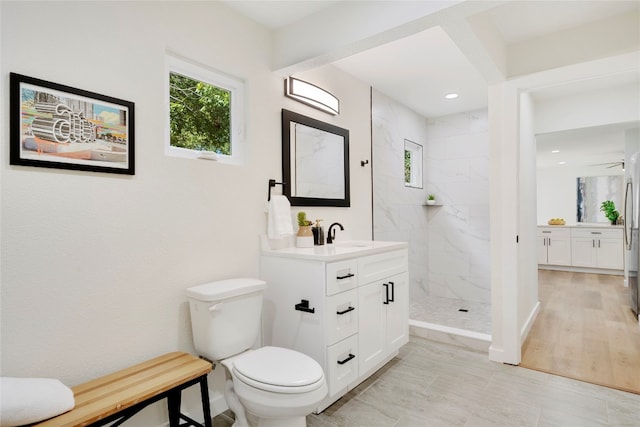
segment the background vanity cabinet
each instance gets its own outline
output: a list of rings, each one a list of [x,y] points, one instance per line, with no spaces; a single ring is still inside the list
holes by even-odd
[[[571,239],[571,231],[569,228],[547,227],[538,227],[538,264],[553,265],[570,266],[572,262]]]
[[[604,228],[598,228],[576,227],[571,230],[572,265],[582,267],[623,270],[624,264],[623,230],[619,228],[612,229]]]
[[[399,243],[388,250],[367,251],[355,250],[334,253],[331,247],[319,249],[320,254],[311,249],[296,251],[290,249],[290,257],[276,251],[264,251],[261,257],[261,278],[267,282],[263,311],[263,344],[290,348],[312,356],[323,368],[328,384],[328,396],[315,411],[322,411],[394,357],[400,347],[408,341],[408,256],[405,243]]]

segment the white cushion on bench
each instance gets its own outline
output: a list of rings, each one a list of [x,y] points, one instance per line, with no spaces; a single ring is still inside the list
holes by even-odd
[[[75,402],[72,390],[57,379],[41,378],[28,378],[0,377],[0,427],[14,427],[37,422],[55,416],[73,409]]]

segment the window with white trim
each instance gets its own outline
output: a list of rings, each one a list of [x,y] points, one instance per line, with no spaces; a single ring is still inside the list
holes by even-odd
[[[176,157],[213,159],[226,163],[242,163],[244,147],[244,84],[241,80],[167,54],[165,78],[166,88],[167,128],[165,138],[165,154]]]

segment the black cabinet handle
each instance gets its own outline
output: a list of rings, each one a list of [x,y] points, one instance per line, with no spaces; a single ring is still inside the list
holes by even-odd
[[[395,283],[390,281],[391,289],[391,298],[389,300],[390,302],[394,302],[395,288]]]
[[[383,285],[385,288],[385,301],[382,303],[385,304],[389,304],[389,284],[385,283]]]
[[[349,356],[345,359],[341,361],[339,360],[336,362],[340,365],[342,365],[348,362],[356,357],[356,356],[350,353],[349,352]]]
[[[296,304],[295,305],[295,310],[310,313],[315,313],[315,308],[310,308],[309,306],[309,302],[310,301],[302,299],[300,303]]]
[[[347,313],[355,310],[355,307],[351,307],[351,306],[345,310],[341,311],[337,311],[337,315],[343,315]]]
[[[342,280],[348,278],[353,277],[356,275],[352,273],[349,273],[349,274],[342,276],[336,276],[337,281],[338,280]]]

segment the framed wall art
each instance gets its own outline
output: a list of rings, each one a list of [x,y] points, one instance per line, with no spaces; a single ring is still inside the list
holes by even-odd
[[[10,73],[10,164],[18,165],[134,175],[135,171],[134,159],[134,103],[95,93],[14,73]]]

